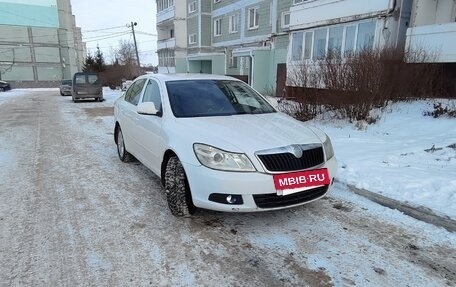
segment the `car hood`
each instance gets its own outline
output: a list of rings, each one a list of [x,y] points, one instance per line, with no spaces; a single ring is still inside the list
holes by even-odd
[[[325,140],[325,134],[321,131],[310,127],[284,114],[279,113],[259,114],[253,114],[213,117],[189,118],[180,118],[175,121],[177,129],[187,142],[190,138],[193,143],[200,143],[207,144],[228,151],[246,153],[252,155],[257,151],[294,144],[315,143],[320,143]]]

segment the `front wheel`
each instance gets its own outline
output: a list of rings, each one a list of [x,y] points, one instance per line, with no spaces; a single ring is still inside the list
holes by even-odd
[[[193,204],[187,178],[185,172],[181,163],[178,158],[175,156],[170,158],[168,162],[166,167],[165,178],[165,186],[168,206],[174,216],[181,217],[190,217],[194,213],[196,208]]]
[[[117,133],[117,150],[119,158],[122,162],[131,162],[133,159],[132,155],[126,150],[124,141],[122,131],[119,126]]]

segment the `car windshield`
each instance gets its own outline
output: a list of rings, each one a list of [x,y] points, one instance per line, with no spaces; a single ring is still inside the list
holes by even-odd
[[[63,80],[62,83],[62,85],[66,85],[71,86],[72,84],[72,80]]]
[[[243,82],[230,80],[180,80],[178,81],[168,81],[166,84],[171,107],[174,115],[179,118],[186,117],[197,117],[222,116],[244,114],[257,114],[272,113],[276,112],[274,108],[256,92]]]

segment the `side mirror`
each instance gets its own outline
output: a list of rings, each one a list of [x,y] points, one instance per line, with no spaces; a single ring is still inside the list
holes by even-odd
[[[156,108],[154,103],[152,102],[141,102],[143,103],[139,103],[137,109],[138,114],[149,115],[155,115],[159,116],[159,112],[160,113]]]

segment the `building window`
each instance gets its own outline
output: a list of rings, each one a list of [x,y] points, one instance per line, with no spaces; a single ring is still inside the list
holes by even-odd
[[[234,33],[238,32],[238,14],[234,14],[229,17],[229,31],[230,33]]]
[[[195,44],[197,39],[196,38],[196,34],[194,33],[192,34],[190,34],[189,37],[189,44]]]
[[[291,42],[291,61],[302,61],[302,51],[304,60],[310,59],[317,60],[330,56],[333,57],[349,57],[355,53],[361,52],[366,50],[370,51],[374,48],[376,29],[376,21],[362,22],[358,24],[340,25],[308,31],[293,32]]]
[[[323,59],[326,55],[327,32],[327,28],[322,28],[324,29],[319,29],[314,31],[314,36],[313,55],[313,59]]]
[[[304,52],[304,59],[310,59],[311,57],[312,48],[313,36],[313,32],[306,32],[305,35]]]
[[[237,68],[238,66],[238,57],[233,56],[233,52],[231,51],[229,54],[229,68]]]
[[[333,27],[329,29],[328,48],[328,52],[332,54],[332,56],[341,57],[342,45],[343,32],[344,28],[343,26],[339,26],[337,27]]]
[[[250,8],[248,11],[248,28],[251,29],[257,29],[259,26],[259,19],[258,8]]]
[[[174,38],[174,29],[171,29],[170,32],[170,38]]]
[[[175,59],[174,50],[169,50],[169,49],[167,50],[163,50],[158,52],[159,64],[159,66],[164,67],[174,67],[175,65]]]
[[[167,9],[168,8],[174,6],[173,0],[158,0],[157,3],[157,12],[160,12]]]
[[[284,12],[282,13],[282,17],[281,20],[282,18],[281,24],[282,28],[286,28],[290,26],[290,12],[286,11],[288,12]]]
[[[188,4],[188,11],[189,15],[191,13],[197,12],[196,11],[197,4],[196,1],[194,1]]]
[[[295,32],[293,33],[292,34],[292,57],[291,57],[293,61],[300,61],[302,60],[303,36],[303,32]]]
[[[374,40],[375,36],[375,32],[376,22],[365,22],[367,23],[363,23],[359,24],[358,29],[357,41],[357,45],[356,47],[357,51],[370,50],[374,49],[373,48]]]
[[[214,20],[214,36],[218,36],[222,35],[222,20],[221,18],[219,19]]]
[[[346,28],[345,39],[344,56],[348,57],[349,56],[353,54],[355,50],[355,42],[356,30],[356,26],[349,26],[347,27]]]

